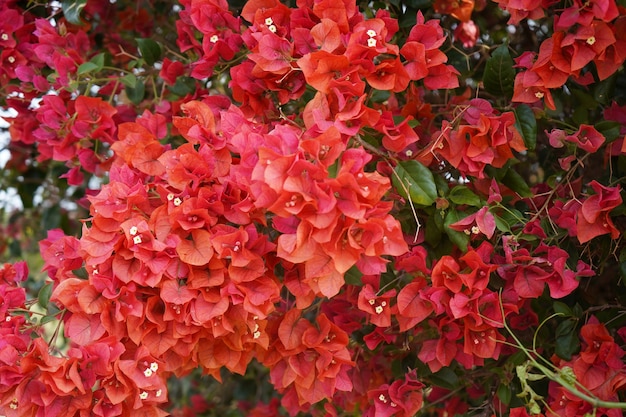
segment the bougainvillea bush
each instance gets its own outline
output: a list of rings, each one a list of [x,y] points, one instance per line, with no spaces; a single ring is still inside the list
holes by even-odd
[[[46,2],[4,0],[0,2],[0,101],[7,117],[10,157],[1,174],[2,186],[16,195],[2,210],[0,290],[0,415],[5,416],[382,416],[622,416],[626,399],[626,265],[624,185],[626,181],[626,3],[622,0],[391,0],[385,1],[321,0],[227,2],[223,0],[88,0]]]

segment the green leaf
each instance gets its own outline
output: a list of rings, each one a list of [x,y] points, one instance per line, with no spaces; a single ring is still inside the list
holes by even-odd
[[[362,274],[359,269],[355,266],[352,266],[344,275],[344,279],[346,284],[358,286],[362,286],[363,284],[362,279],[361,281],[362,275]]]
[[[510,232],[514,225],[518,225],[523,222],[524,216],[519,210],[509,207],[508,209],[499,213],[494,215],[496,222],[496,227],[501,231],[506,232]]]
[[[373,103],[382,103],[387,100],[388,100],[390,96],[390,92],[389,91],[373,89],[371,93],[370,98]]]
[[[48,314],[50,315],[43,316],[40,321],[39,324],[42,325],[58,320],[56,316],[52,314]]]
[[[532,110],[528,105],[522,104],[517,106],[515,110],[514,110],[516,118],[516,127],[522,135],[525,145],[528,150],[534,150],[536,146],[537,136],[537,124],[534,112]]]
[[[576,106],[572,115],[572,121],[577,125],[584,124],[588,124],[589,116],[589,111],[585,108],[581,106]]]
[[[460,249],[464,252],[466,252],[470,237],[465,233],[450,229],[450,225],[460,220],[461,218],[456,210],[449,210],[445,218],[444,225],[444,229],[450,240]]]
[[[336,178],[339,170],[340,161],[338,158],[333,164],[328,167],[328,172],[329,178]]]
[[[407,3],[407,7],[403,14],[399,16],[398,22],[400,28],[410,28],[416,25],[416,15],[418,10],[417,7],[414,7]]]
[[[420,122],[418,120],[414,119],[410,119],[407,123],[409,127],[414,128],[418,127],[420,124]]]
[[[86,6],[87,0],[63,0],[61,4],[64,16],[69,23],[77,25],[82,25],[82,22],[80,18],[80,14],[83,8]]]
[[[435,184],[438,192],[438,196],[440,197],[444,197],[445,195],[449,193],[449,185],[448,180],[446,180],[443,176],[439,175],[434,175]]]
[[[593,89],[594,99],[599,103],[603,105],[609,105],[610,101],[614,99],[615,93],[614,95],[616,84],[616,77],[612,76],[604,80],[593,85]]]
[[[82,75],[91,72],[97,72],[102,70],[104,66],[105,62],[105,53],[100,53],[95,55],[91,60],[80,65],[77,70],[77,75]]]
[[[98,65],[92,62],[85,62],[78,67],[77,72],[78,75],[82,75],[93,71],[98,70]]]
[[[423,206],[428,206],[432,205],[437,197],[437,191],[434,178],[432,172],[426,167],[418,161],[411,160],[411,161],[400,161],[394,170],[395,174],[392,177],[392,182],[397,192],[403,197],[409,199],[414,203]]]
[[[507,233],[507,232],[511,232],[511,229],[507,221],[498,215],[494,213],[494,218],[496,223],[496,227],[499,231]]]
[[[559,301],[555,301],[553,304],[553,308],[555,312],[556,313],[561,314],[567,317],[568,317],[572,316],[572,312],[570,308],[564,303]]]
[[[50,299],[52,293],[52,289],[53,283],[49,283],[45,284],[40,290],[38,294],[38,303],[42,308],[47,309]]]
[[[565,360],[570,360],[573,354],[577,352],[579,345],[576,329],[576,320],[571,319],[562,322],[557,326],[556,333],[556,340],[555,351],[556,355]]]
[[[626,279],[626,262],[620,262],[619,267],[620,274],[622,279]]]
[[[41,224],[43,230],[51,230],[60,227],[62,219],[61,210],[60,205],[54,205],[50,207],[45,209],[42,214],[42,219]]]
[[[459,378],[450,367],[445,367],[440,370],[429,377],[429,380],[432,381],[433,385],[439,386],[451,390],[453,390],[458,387],[459,383]]]
[[[509,167],[504,175],[501,179],[502,183],[518,194],[522,197],[531,197],[533,194],[525,181],[522,176],[513,169],[514,168]]]
[[[442,231],[438,224],[436,220],[440,215],[438,210],[434,215],[428,216],[425,227],[425,240],[430,246],[434,247],[438,246],[441,240],[442,236]]]
[[[498,397],[503,404],[509,404],[512,398],[512,393],[510,385],[506,384],[501,384],[498,386],[497,393]]]
[[[97,65],[99,70],[100,70],[104,67],[105,63],[105,53],[100,53],[91,58],[90,62],[91,62]]]
[[[134,74],[130,73],[123,76],[125,77],[120,78],[120,82],[126,86],[130,88],[135,88],[137,84],[137,78]]]
[[[476,207],[480,207],[482,205],[479,197],[471,190],[467,186],[461,185],[453,187],[448,196],[448,199],[454,203],[458,205],[468,205]]]
[[[145,86],[143,82],[138,82],[134,88],[126,86],[125,91],[127,96],[132,103],[136,105],[139,105],[143,99],[145,95]]]
[[[595,124],[595,128],[603,135],[608,143],[610,143],[616,140],[621,137],[620,131],[622,124],[614,121],[605,120]]]
[[[433,2],[432,0],[408,0],[405,2],[408,7],[419,9],[425,9],[431,7]]]
[[[503,44],[495,50],[487,61],[483,77],[483,84],[488,92],[495,95],[502,95],[507,97],[511,97],[513,93],[513,88],[515,75],[515,71],[513,67],[514,63],[510,55],[507,44]]]
[[[191,93],[196,90],[196,80],[190,77],[181,76],[176,79],[176,83],[172,86],[168,87],[171,92],[176,95],[181,97]]]
[[[162,52],[161,46],[155,41],[151,39],[147,38],[137,38],[138,48],[140,53],[142,57],[145,61],[147,65],[151,66],[160,59]]]
[[[573,308],[572,311],[573,317],[580,318],[582,317],[584,312],[580,304],[576,303]]]
[[[88,279],[88,273],[86,269],[87,268],[82,267],[72,271],[72,272],[77,278],[84,279]]]

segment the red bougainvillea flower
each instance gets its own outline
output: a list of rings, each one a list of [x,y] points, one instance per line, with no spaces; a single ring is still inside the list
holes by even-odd
[[[369,314],[371,323],[381,327],[389,327],[391,324],[391,311],[392,313],[391,299],[396,295],[396,290],[394,289],[386,291],[382,294],[378,295],[371,284],[367,284],[360,290],[358,301],[358,308],[363,311]]]
[[[365,415],[369,417],[379,416],[384,417],[396,416],[401,417],[407,417],[415,415],[422,407],[423,401],[423,384],[417,380],[417,371],[413,370],[405,374],[404,380],[396,380],[390,384],[384,384],[376,389],[368,391],[367,396],[373,402],[373,406],[366,411]]]
[[[483,207],[476,212],[454,223],[449,226],[451,229],[463,232],[472,235],[482,234],[490,239],[493,235],[496,228],[495,216],[490,212],[488,207]]]
[[[259,359],[270,368],[270,380],[279,391],[286,391],[282,401],[283,405],[294,414],[305,405],[314,403],[326,398],[331,398],[336,391],[350,391],[353,387],[346,371],[354,364],[347,349],[348,335],[322,314],[317,317],[315,326],[302,317],[300,310],[292,309],[285,314],[275,330],[277,334],[271,345],[276,348]]]
[[[16,47],[16,40],[13,33],[24,25],[24,16],[16,10],[8,8],[4,10],[0,11],[0,34],[0,46],[7,49],[11,49]]]
[[[545,417],[542,413],[530,415],[526,407],[516,407],[510,409],[510,417]]]
[[[542,79],[544,87],[551,88],[557,88],[562,86],[566,82],[570,75],[576,75],[572,68],[572,49],[564,50],[561,45],[566,34],[563,32],[556,32],[552,36],[541,43],[538,56],[530,71],[534,72]],[[582,55],[580,59],[585,59]]]
[[[576,146],[587,152],[591,153],[595,152],[604,144],[605,140],[604,136],[591,125],[581,124],[577,132],[570,135],[566,134],[566,132],[560,129],[553,129],[551,132],[547,133],[550,145],[556,148],[560,148],[563,147],[565,142],[570,142],[576,144]]]
[[[21,282],[25,281],[28,276],[28,267],[25,261],[21,261],[14,264],[4,264],[0,270],[0,297],[2,301],[0,304],[0,313],[3,323],[10,322],[9,310],[23,305],[25,301],[26,293],[24,289],[18,287]]]
[[[544,0],[495,0],[496,3],[503,9],[507,11],[510,15],[508,23],[513,25],[517,24],[524,19],[528,19],[537,20],[545,16],[545,11],[546,3],[551,3]]]
[[[561,200],[558,200],[554,202],[553,206],[549,208],[549,214],[554,223],[567,231],[570,237],[574,237],[577,235],[576,218],[577,213],[580,206],[580,202],[573,200],[565,202]]]
[[[412,115],[406,118],[396,125],[392,113],[389,111],[385,111],[381,116],[380,120],[375,128],[384,133],[382,141],[383,146],[390,151],[399,152],[403,151],[409,145],[418,141],[419,137],[413,128],[411,128],[410,124],[413,120]]]
[[[462,339],[463,331],[457,323],[446,318],[442,318],[436,322],[432,321],[432,323],[439,331],[440,337],[437,339],[426,340],[422,345],[418,357],[423,363],[427,364],[432,373],[439,371],[442,367],[450,365],[457,355],[458,352],[462,352],[462,345],[458,342]]]
[[[418,278],[401,289],[397,296],[397,305],[398,313],[396,317],[399,323],[402,332],[413,327],[428,317],[434,310],[433,304],[421,290],[427,286],[426,278]]]
[[[569,256],[566,251],[557,247],[542,244],[532,252],[526,248],[518,248],[519,244],[514,243],[511,239],[504,238],[505,262],[499,262],[498,273],[503,279],[507,280],[517,294],[523,298],[537,298],[543,293],[546,283],[553,298],[561,298],[569,294],[578,287],[579,283],[577,277],[589,276],[591,272],[586,264],[580,263],[574,272],[567,264]]]
[[[469,49],[475,46],[478,39],[480,35],[480,31],[478,27],[473,20],[470,20],[466,22],[460,22],[457,26],[453,33],[456,40],[460,42],[464,48]]]
[[[626,59],[626,16],[621,16],[609,25],[615,39],[615,43],[609,45],[594,58],[594,63],[598,72],[598,78],[603,81],[616,72]]]
[[[523,139],[515,126],[515,117],[512,111],[496,115],[494,110],[488,102],[482,99],[472,99],[463,116],[466,122],[455,128],[445,120],[442,126],[442,130],[435,144],[439,154],[460,171],[463,175],[483,178],[485,166],[501,167],[513,157],[513,150],[520,152],[526,149]]]
[[[255,62],[257,66],[254,70],[258,69],[280,75],[286,74],[291,68],[291,63],[293,52],[293,45],[288,41],[272,32],[258,32],[251,35],[257,40],[257,45],[249,56],[249,59]]]
[[[466,22],[470,21],[472,12],[474,8],[474,0],[436,0],[433,6],[437,13],[449,15],[454,17],[462,22]]]
[[[514,92],[512,100],[515,102],[527,103],[532,104],[544,99],[547,107],[552,110],[556,110],[556,106],[550,90],[546,86],[544,80],[535,72],[530,70],[534,64],[536,57],[536,53],[527,51],[515,59],[516,63],[515,67],[526,69],[517,73],[514,82]]]
[[[606,187],[594,180],[589,184],[595,193],[584,200],[577,213],[576,227],[578,239],[580,243],[585,243],[597,236],[609,233],[614,240],[620,235],[620,231],[616,228],[610,216],[611,210],[622,204],[622,199],[620,195],[620,187]]]
[[[474,327],[469,325],[465,326],[464,339],[464,353],[480,358],[486,359],[489,358],[497,359],[500,354],[504,337],[494,328],[488,324],[482,324],[484,325]]]
[[[377,64],[373,71],[367,73],[365,78],[370,86],[376,89],[383,90],[387,90],[395,92],[400,92],[406,89],[410,81],[408,73],[398,57],[394,59],[387,59]]]
[[[185,71],[183,62],[177,61],[173,61],[166,57],[163,61],[161,69],[159,73],[159,77],[164,80],[167,84],[171,85],[175,84],[178,77],[184,74]]]
[[[621,359],[624,355],[624,351],[614,340],[604,325],[598,322],[595,317],[591,317],[588,323],[583,326],[580,333],[582,341],[580,354],[574,356],[569,362],[555,358],[555,365],[574,375],[570,376],[575,379],[594,395],[605,401],[618,401],[617,393],[626,386],[626,369]],[[570,415],[574,412],[592,412],[592,405],[575,396],[554,381],[550,381],[549,391],[550,397],[549,405],[551,411],[546,415],[553,416]],[[598,412],[611,417],[618,417],[622,415],[621,410],[599,408]]]
[[[577,24],[583,27],[589,27],[595,19],[605,22],[610,22],[616,18],[619,14],[616,3],[612,1],[592,0],[588,1],[574,0],[572,5],[560,12],[558,23],[555,23],[555,30],[566,30]]]
[[[605,141],[605,137],[592,126],[591,125],[581,124],[577,132],[573,136],[570,140],[574,143],[579,147],[587,152],[591,153],[596,152]]]
[[[326,51],[322,50],[320,51],[311,53],[304,56],[297,61],[298,66],[302,69],[308,84],[312,86],[318,91],[324,93],[329,93],[328,88],[331,80],[347,71],[350,66],[350,60],[344,55],[336,55]]]
[[[405,66],[407,72],[411,80],[419,80],[424,79],[424,85],[429,89],[435,89],[454,88],[458,87],[458,71],[453,67],[445,64],[447,61],[447,57],[439,48],[445,41],[445,36],[443,30],[440,25],[439,20],[433,19],[426,22],[423,15],[420,10],[417,15],[416,25],[413,26],[405,43],[400,50],[400,54],[406,59]]]

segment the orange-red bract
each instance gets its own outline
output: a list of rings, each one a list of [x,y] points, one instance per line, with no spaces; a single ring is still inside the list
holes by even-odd
[[[176,251],[182,261],[194,266],[202,266],[208,264],[213,254],[213,248],[211,244],[211,237],[209,232],[205,230],[200,229],[192,231],[188,239],[182,239],[176,249]]]

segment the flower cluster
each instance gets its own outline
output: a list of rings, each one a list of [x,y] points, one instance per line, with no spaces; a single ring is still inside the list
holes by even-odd
[[[513,158],[513,150],[520,152],[526,150],[523,138],[515,126],[515,115],[511,112],[498,114],[486,100],[475,99],[470,101],[460,118],[461,120],[458,126],[454,126],[450,123],[444,122],[436,141],[432,145],[442,157],[463,174],[483,178],[485,166],[490,165],[497,168],[503,167],[505,163]]]
[[[605,80],[617,71],[626,59],[624,48],[626,44],[626,19],[622,18],[614,1],[605,2],[600,0],[584,1],[576,0],[567,8],[560,10],[554,18],[554,33],[542,42],[538,53],[526,52],[516,59],[517,67],[524,70],[516,74],[513,100],[522,103],[534,103],[543,99],[549,108],[555,109],[555,104],[550,90],[562,87],[570,77],[583,86],[593,82],[592,74],[582,70],[593,61],[599,80]],[[518,2],[499,2],[501,6],[511,12],[511,22],[517,22],[523,18],[544,17],[543,4],[547,2],[535,1],[521,7],[516,7]]]

